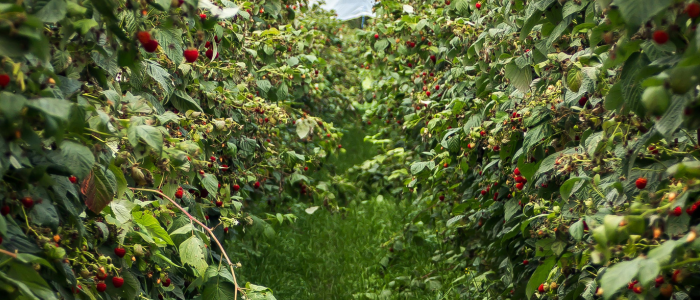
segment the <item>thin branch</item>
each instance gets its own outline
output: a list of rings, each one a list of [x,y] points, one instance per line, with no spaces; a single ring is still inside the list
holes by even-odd
[[[237,283],[237,281],[233,267],[233,265],[230,260],[225,250],[210,228],[204,224],[196,218],[191,215],[185,210],[176,202],[172,199],[166,195],[159,191],[151,189],[135,188],[129,188],[132,190],[136,191],[136,190],[156,193],[167,199],[189,218],[191,222],[192,221],[196,223],[206,230],[211,237],[216,243],[221,251],[222,254],[225,258],[229,266],[234,280],[235,290],[234,300],[237,299],[238,290],[242,290]]]
[[[4,254],[16,259],[17,258],[17,254],[8,251],[3,249],[0,249],[0,253]]]

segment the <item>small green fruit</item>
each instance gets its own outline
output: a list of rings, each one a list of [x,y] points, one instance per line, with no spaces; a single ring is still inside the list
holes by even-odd
[[[668,80],[669,86],[675,94],[684,94],[688,92],[691,88],[695,87],[698,83],[698,68],[694,67],[677,67],[666,71],[669,75],[670,79]]]
[[[654,87],[650,87],[645,90],[642,96],[642,102],[646,109],[648,113],[653,115],[658,116],[662,115],[668,108],[670,103],[670,95],[666,88],[662,86],[656,86]]]

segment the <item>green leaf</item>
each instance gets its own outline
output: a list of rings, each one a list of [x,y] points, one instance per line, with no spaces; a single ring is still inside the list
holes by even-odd
[[[180,28],[172,28],[162,29],[154,31],[154,38],[156,39],[166,55],[175,65],[179,65],[183,60],[183,51],[181,39],[182,33]]]
[[[570,195],[574,187],[578,181],[586,179],[587,178],[579,177],[575,177],[569,179],[564,182],[560,188],[560,192],[562,197],[565,201],[568,201]]]
[[[204,187],[209,193],[209,195],[211,195],[215,197],[218,193],[218,180],[216,176],[215,175],[206,173],[206,174],[201,177],[200,179]]]
[[[389,44],[389,42],[385,39],[380,39],[376,41],[374,45],[375,50],[379,52],[379,51],[383,51]]]
[[[642,259],[639,265],[640,270],[638,276],[639,281],[642,286],[649,286],[654,280],[658,275],[661,270],[661,267],[658,261],[654,259]]]
[[[639,26],[650,20],[655,15],[668,8],[672,4],[672,0],[637,1],[639,0],[616,0],[615,3],[618,7],[623,18],[632,26]]]
[[[532,80],[532,71],[530,66],[526,66],[525,68],[519,68],[513,61],[506,66],[505,73],[505,77],[509,79],[511,84],[521,92],[525,92],[529,91]]]
[[[150,214],[140,211],[132,212],[132,216],[135,222],[139,224],[143,227],[147,229],[149,233],[160,238],[170,245],[174,245],[174,244],[170,236],[164,228],[160,224],[158,220]]]
[[[616,264],[606,270],[599,281],[603,290],[604,299],[609,299],[620,289],[625,286],[635,278],[639,269],[640,258],[629,261],[623,261]]]
[[[133,146],[137,146],[139,141],[142,141],[154,149],[156,153],[162,152],[163,139],[162,134],[159,130],[152,126],[148,125],[133,125],[128,128],[127,135],[130,142]]]
[[[267,80],[259,80],[255,83],[257,83],[257,87],[264,93],[267,93],[270,89],[272,87],[271,83]]]
[[[546,282],[548,278],[550,272],[556,263],[556,256],[549,256],[546,260],[539,265],[528,281],[526,288],[526,299],[528,299],[532,296],[539,286],[541,284]]]
[[[189,238],[180,244],[179,248],[181,260],[184,264],[192,266],[195,269],[199,276],[203,276],[207,269],[208,265],[205,259],[204,253],[204,243],[198,236],[194,235]]]
[[[583,221],[584,220],[580,219],[569,227],[569,232],[573,238],[579,241],[583,238],[584,230]]]
[[[624,97],[622,94],[622,86],[620,82],[618,82],[611,87],[607,94],[605,98],[604,104],[604,108],[608,110],[615,110],[619,108],[624,102]]]
[[[78,31],[84,35],[88,33],[91,29],[98,26],[98,23],[93,19],[84,19],[77,21],[73,22],[73,26],[77,32]]]
[[[189,110],[193,110],[201,112],[203,111],[198,102],[191,98],[188,94],[181,90],[175,90],[175,97],[172,97],[171,100],[174,106],[180,111],[185,112]]]
[[[61,20],[66,16],[67,10],[67,5],[66,0],[51,0],[38,11],[33,15],[41,21],[47,23],[53,23],[57,22]]]
[[[27,102],[27,106],[31,107],[48,115],[62,120],[66,120],[69,118],[71,109],[73,105],[73,103],[67,100],[56,99],[52,98],[40,98],[35,100],[30,100]]]
[[[88,176],[95,163],[95,159],[93,153],[87,147],[77,143],[69,141],[67,141],[61,144],[60,153],[59,155],[55,157],[55,161],[59,164],[66,166],[73,175],[80,179],[82,179]]]
[[[582,71],[578,68],[573,68],[569,70],[567,74],[567,78],[566,82],[569,89],[575,92],[579,92],[579,90],[582,84],[583,80],[583,75]]]
[[[505,203],[505,220],[508,221],[512,218],[512,216],[516,214],[520,209],[520,205],[517,203],[520,202],[516,199],[514,198]]]

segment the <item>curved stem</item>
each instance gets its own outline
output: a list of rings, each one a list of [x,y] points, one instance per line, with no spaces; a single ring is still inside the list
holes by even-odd
[[[192,221],[196,223],[206,230],[211,237],[212,240],[215,241],[221,252],[228,264],[234,280],[235,290],[234,300],[237,299],[237,295],[239,290],[241,290],[240,286],[238,285],[233,266],[225,250],[210,228],[194,217],[185,210],[176,202],[172,199],[161,192],[156,190],[151,189],[135,188],[129,188],[132,190],[136,191],[136,190],[156,193],[170,201],[174,205],[182,212]]]
[[[16,254],[3,249],[0,249],[0,253],[4,254],[16,259],[17,257],[17,255]]]

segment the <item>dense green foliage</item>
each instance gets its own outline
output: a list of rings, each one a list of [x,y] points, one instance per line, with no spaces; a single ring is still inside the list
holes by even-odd
[[[449,299],[547,298],[552,299],[632,298],[699,297],[697,266],[700,241],[695,239],[700,190],[698,80],[700,73],[700,31],[696,31],[700,7],[695,1],[562,0],[414,1],[381,1],[373,24],[358,34],[367,47],[360,65],[366,100],[372,102],[363,119],[378,133],[369,140],[386,145],[386,154],[356,170],[368,189],[387,190],[398,197],[411,199],[416,208],[405,228],[404,240],[436,233],[448,247],[430,259],[452,266],[428,279],[409,273],[410,280],[395,281],[393,297],[428,287],[415,282],[439,281]]]
[[[700,75],[700,4],[691,0],[469,0],[383,1],[376,6],[376,17],[359,29],[349,29],[326,13],[292,1],[122,0],[44,0],[0,3],[0,161],[0,296],[6,299],[274,299],[273,289],[288,298],[447,299],[656,299],[700,298],[700,243],[696,232],[700,217],[700,99],[697,92]],[[358,131],[368,135],[360,142]]]

